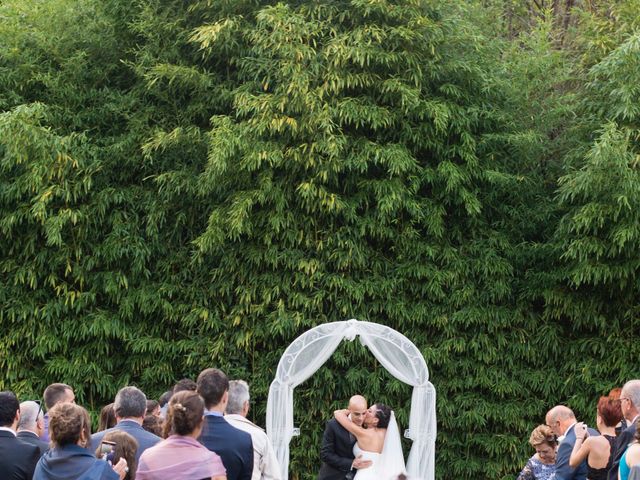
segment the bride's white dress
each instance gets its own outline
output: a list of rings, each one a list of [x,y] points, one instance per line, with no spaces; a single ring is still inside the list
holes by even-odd
[[[353,448],[353,453],[355,458],[361,455],[363,460],[371,460],[373,464],[369,467],[357,470],[354,480],[387,480],[380,477],[379,467],[381,454],[379,453],[362,450],[356,442]]]
[[[363,459],[372,460],[372,466],[358,470],[353,480],[396,480],[399,473],[406,473],[404,460],[399,433],[394,413],[392,412],[390,422],[386,432],[382,452],[383,453],[379,453],[362,450],[356,442],[353,448],[354,457],[362,456]]]

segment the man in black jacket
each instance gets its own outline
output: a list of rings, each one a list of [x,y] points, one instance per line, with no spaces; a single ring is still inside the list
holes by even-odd
[[[3,480],[31,480],[37,463],[40,457],[40,450],[35,446],[23,442],[16,437],[16,429],[20,416],[19,402],[15,394],[9,391],[4,391],[0,393],[0,478]]]
[[[628,444],[634,441],[636,430],[636,422],[640,413],[640,380],[631,380],[623,386],[620,397],[620,404],[623,416],[626,421],[627,426],[616,438],[611,455],[611,467],[608,474],[608,480],[618,480],[618,470],[621,458],[627,448]]]
[[[369,460],[364,460],[359,457],[354,459],[353,448],[356,438],[341,426],[335,418],[328,421],[324,432],[321,453],[322,465],[316,480],[338,480],[351,479],[355,474],[353,469],[367,468],[373,463]],[[367,400],[358,394],[350,398],[348,406],[351,421],[357,425],[362,426],[364,419],[364,415],[367,410]]]

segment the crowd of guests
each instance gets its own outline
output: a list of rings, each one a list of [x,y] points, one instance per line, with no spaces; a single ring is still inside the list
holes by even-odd
[[[529,442],[536,452],[528,461],[516,480],[640,480],[640,429],[638,423],[640,416],[640,380],[631,380],[622,387],[611,390],[608,395],[600,398],[596,406],[596,429],[590,428],[583,422],[578,422],[573,411],[564,405],[555,406],[545,415],[545,423],[536,427],[530,435]]]
[[[221,370],[210,368],[201,372],[196,381],[184,378],[157,400],[148,399],[136,386],[126,386],[119,390],[113,402],[101,409],[98,428],[92,433],[90,417],[86,409],[76,404],[73,387],[58,382],[47,387],[43,396],[44,405],[38,400],[19,401],[12,391],[0,391],[0,480],[173,480],[177,479],[212,480],[277,480],[281,478],[280,469],[272,446],[264,430],[247,419],[250,397],[248,384],[241,380],[230,381]]]

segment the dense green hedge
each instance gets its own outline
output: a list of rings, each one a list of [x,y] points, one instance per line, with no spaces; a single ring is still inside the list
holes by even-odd
[[[253,420],[263,424],[267,392],[281,353],[295,337],[318,323],[355,318],[388,324],[413,340],[425,356],[438,396],[437,478],[442,479],[512,478],[529,456],[528,433],[556,402],[569,403],[583,420],[592,421],[597,397],[637,374],[635,333],[638,327],[640,212],[639,150],[640,43],[624,13],[634,1],[620,2],[618,37],[601,46],[602,19],[586,17],[571,53],[555,49],[545,22],[525,38],[505,41],[485,8],[416,0],[257,1],[97,0],[3,0],[0,7],[0,363],[4,373],[0,386],[31,398],[55,380],[73,385],[79,402],[95,411],[110,400],[121,385],[134,383],[156,397],[178,379],[214,365],[253,384]],[[411,389],[388,375],[357,342],[342,345],[326,365],[295,391],[295,421],[303,433],[292,441],[292,478],[315,479],[323,421],[355,391],[395,406],[401,426],[406,427]]]

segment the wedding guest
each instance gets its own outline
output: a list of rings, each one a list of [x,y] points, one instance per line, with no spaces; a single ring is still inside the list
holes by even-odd
[[[42,441],[49,442],[48,426],[49,422],[49,416],[48,412],[56,405],[60,403],[75,403],[75,395],[73,389],[68,385],[61,383],[55,383],[48,386],[45,390],[43,396],[47,412],[44,416],[44,431],[41,437]]]
[[[613,400],[619,400],[622,392],[622,388],[621,387],[617,387],[612,389],[611,389],[608,395],[609,398]]]
[[[586,424],[578,422],[575,427],[576,435],[576,441],[571,454],[569,463],[572,468],[577,468],[585,459],[587,462],[587,479],[592,480],[605,480],[612,461],[611,454],[615,440],[615,426],[620,421],[621,415],[619,411],[619,405],[615,405],[617,401],[603,396],[598,400],[596,419],[596,426],[601,435],[597,436],[588,436]]]
[[[24,442],[37,446],[40,450],[40,455],[42,455],[49,449],[49,445],[40,439],[44,429],[44,413],[39,402],[33,401],[20,402],[20,419],[17,426],[17,438]]]
[[[1,391],[0,396],[0,479],[27,480],[31,480],[37,463],[40,456],[40,451],[37,446],[24,443],[16,437],[16,430],[20,417],[20,405],[17,397],[12,391]]]
[[[143,392],[136,387],[132,386],[127,386],[120,389],[115,397],[114,406],[117,424],[111,429],[96,433],[91,437],[91,441],[94,448],[97,448],[106,432],[117,430],[125,431],[134,437],[138,443],[136,458],[138,460],[143,451],[159,442],[161,438],[151,433],[144,430],[142,426],[146,410],[146,397]]]
[[[619,411],[621,419],[615,428],[616,436],[618,436],[621,432],[623,430],[627,428],[626,420],[622,414],[620,397],[622,389],[621,386],[613,389],[609,392],[608,397],[616,402],[617,410]]]
[[[159,404],[161,408],[162,408],[167,405],[173,393],[173,391],[172,390],[168,390],[161,395],[159,399]]]
[[[253,449],[251,435],[232,426],[224,419],[224,414],[228,400],[229,380],[225,373],[215,368],[208,368],[201,372],[197,379],[198,392],[202,397],[206,405],[205,419],[199,441],[206,447],[220,456],[227,473],[228,480],[251,480],[253,469]]]
[[[173,388],[173,395],[182,391],[197,391],[197,383],[189,378],[183,378],[176,383]]]
[[[164,419],[166,416],[167,411],[168,407],[168,403],[170,399],[173,394],[173,390],[168,390],[160,396],[159,400],[160,410],[160,417]]]
[[[627,480],[630,474],[630,470],[635,467],[640,465],[640,430],[638,430],[636,424],[636,431],[634,437],[634,442],[630,444],[621,457],[618,470],[619,480]]]
[[[617,435],[613,451],[613,460],[608,475],[608,480],[618,480],[618,471],[622,456],[626,450],[628,445],[633,441],[636,433],[636,420],[640,415],[640,379],[627,381],[622,388],[620,396],[620,404],[622,413],[626,422],[626,427]]]
[[[182,391],[197,391],[197,384],[192,380],[188,378],[183,378],[176,383],[172,388],[172,389],[166,392],[160,397],[159,401],[160,409],[159,416],[164,420],[166,417],[168,409],[168,403],[173,394],[178,393]]]
[[[546,414],[545,423],[550,426],[553,432],[558,438],[559,444],[556,456],[556,467],[555,480],[586,480],[587,465],[585,461],[581,462],[576,468],[572,468],[569,464],[570,456],[576,441],[576,435],[575,426],[577,423],[576,417],[571,409],[563,405],[559,405],[554,407]],[[595,429],[588,429],[589,435],[598,436],[599,434]]]
[[[99,425],[98,432],[106,430],[114,427],[117,423],[114,408],[113,409],[114,404],[111,403],[102,408],[99,419]]]
[[[170,401],[165,426],[166,439],[145,451],[140,458],[137,474],[137,480],[172,480],[180,478],[189,479],[198,479],[227,480],[226,471],[219,456],[205,447],[197,441],[203,427],[205,405],[203,400],[197,393],[190,391],[184,391],[173,395]]]
[[[149,399],[147,399],[147,406],[146,415],[151,415],[160,416],[160,407],[159,403],[155,400]]]
[[[136,454],[138,448],[138,444],[134,437],[123,431],[113,430],[104,435],[103,441],[113,442],[115,444],[113,448],[113,458],[108,459],[113,464],[117,464],[121,458],[125,459],[127,466],[126,476],[122,480],[135,480],[137,467]],[[99,445],[95,452],[96,457],[103,458],[102,445]],[[105,453],[104,457],[108,457]]]
[[[229,382],[229,396],[224,419],[234,427],[244,431],[251,435],[254,453],[254,458],[252,480],[280,480],[281,476],[280,472],[280,468],[272,445],[264,430],[250,421],[247,417],[250,406],[249,402],[250,397],[248,384],[242,380],[233,380]]]
[[[632,467],[629,474],[628,479],[629,480],[640,480],[640,465],[635,465],[637,466]]]
[[[150,415],[146,415],[143,421],[142,426],[143,429],[160,437],[164,436],[163,435],[163,420],[160,416]]]
[[[70,403],[62,403],[54,406],[49,413],[51,418],[49,423],[52,448],[40,458],[35,470],[34,480],[56,480],[65,479],[88,478],[99,480],[123,480],[128,470],[126,460],[123,458],[113,467],[104,460],[96,459],[93,453],[86,448],[90,443],[90,421],[87,411],[80,406]]]
[[[517,480],[548,480],[554,477],[556,466],[555,468],[557,440],[551,428],[546,425],[538,425],[532,432],[529,439],[530,445],[535,449],[536,453],[530,458],[518,477]]]

